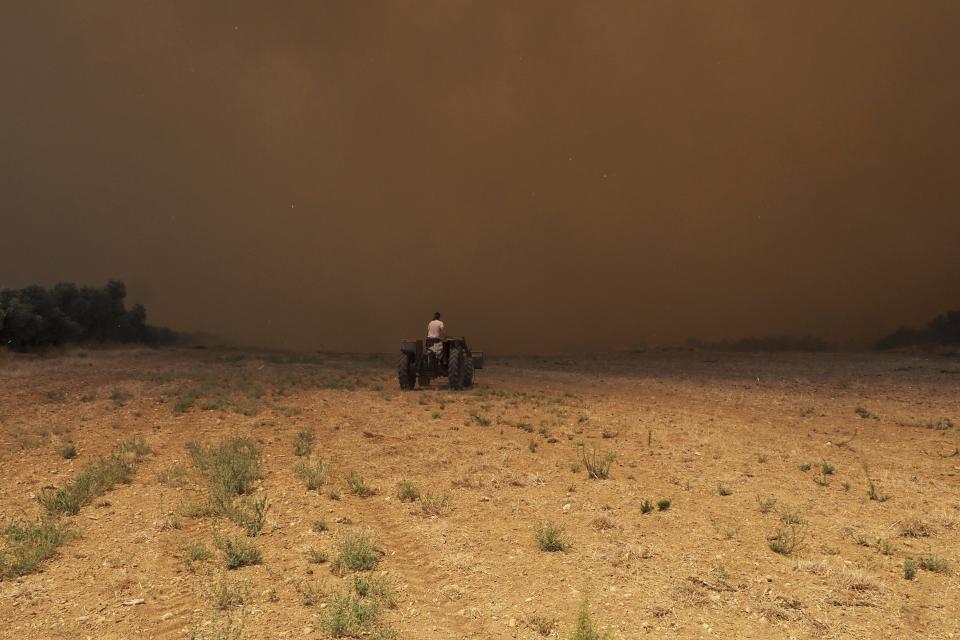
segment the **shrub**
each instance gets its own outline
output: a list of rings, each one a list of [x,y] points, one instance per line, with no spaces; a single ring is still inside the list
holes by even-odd
[[[307,456],[312,453],[315,441],[315,435],[313,431],[302,430],[298,433],[294,445],[294,451],[295,455],[300,457]]]
[[[324,532],[328,530],[328,526],[326,522],[323,518],[321,518],[314,521],[311,528],[314,532],[319,533]]]
[[[235,437],[207,447],[193,443],[187,445],[189,453],[196,467],[208,478],[212,492],[216,496],[232,497],[250,492],[256,480],[260,478],[260,453],[253,438]]]
[[[389,577],[385,574],[378,575],[354,575],[352,584],[354,592],[360,597],[376,599],[388,608],[394,608],[396,605],[396,599],[395,590]]]
[[[111,391],[110,399],[114,402],[115,406],[120,407],[124,406],[133,396],[129,391],[116,388]]]
[[[868,498],[872,501],[885,502],[889,497],[880,493],[876,487],[874,482],[870,476],[868,467],[866,463],[862,465],[867,478],[868,488]]]
[[[228,569],[236,569],[245,566],[261,564],[262,559],[261,552],[254,545],[243,538],[227,538],[220,541],[221,549],[223,553],[225,564]]]
[[[135,438],[124,442],[119,445],[119,452],[128,456],[139,462],[147,455],[151,453],[152,449],[141,436]]]
[[[231,582],[226,576],[222,576],[214,585],[210,587],[207,594],[215,608],[222,611],[237,606],[243,605],[247,598],[247,591],[242,585]]]
[[[37,571],[41,564],[55,554],[58,548],[74,536],[54,520],[43,519],[32,523],[22,523],[14,520],[3,532],[6,542],[6,547],[0,554],[0,579],[14,578]]]
[[[357,638],[371,635],[380,622],[380,604],[375,600],[362,599],[350,591],[336,594],[333,601],[326,610],[324,620],[324,626],[327,633],[333,638]]]
[[[782,511],[781,514],[781,522],[788,525],[799,525],[803,523],[803,519],[800,513],[795,511]]]
[[[76,515],[82,506],[110,490],[118,483],[130,483],[134,473],[133,465],[118,454],[115,453],[107,457],[101,457],[87,466],[75,479],[58,489],[45,489],[37,498],[50,514],[61,514]]]
[[[669,509],[671,505],[671,501],[667,499],[662,499],[657,502],[657,506],[659,511],[665,511]]]
[[[324,484],[330,467],[329,463],[321,459],[314,461],[302,461],[298,462],[294,469],[295,474],[303,481],[307,489],[312,491],[320,489]]]
[[[732,495],[732,491],[726,486],[722,483],[718,483],[718,494],[721,496],[727,496]]]
[[[375,568],[379,562],[381,555],[379,550],[368,535],[356,534],[351,533],[345,536],[338,546],[338,554],[330,568],[335,574],[342,575],[348,571],[369,571]]]
[[[351,471],[347,479],[348,488],[351,494],[361,497],[369,497],[375,494],[375,490],[367,485],[365,483],[361,475]]]
[[[907,559],[903,561],[903,566],[904,578],[907,580],[913,580],[916,575],[916,566],[913,560]]]
[[[248,536],[253,537],[258,536],[266,521],[266,515],[269,508],[269,502],[266,493],[257,498],[243,496],[224,506],[223,513],[231,520],[244,529]]]
[[[774,535],[768,538],[768,542],[770,549],[776,553],[783,555],[790,555],[803,544],[805,533],[801,525],[788,525],[790,526],[780,527]]]
[[[296,582],[295,587],[296,591],[300,594],[302,601],[305,606],[314,606],[318,604],[323,594],[322,590],[318,587],[312,584],[305,582]]]
[[[542,551],[551,552],[562,552],[567,550],[571,544],[564,539],[564,528],[552,522],[547,522],[542,524],[536,529],[535,536],[539,547]]]
[[[77,457],[77,450],[74,444],[68,444],[60,449],[60,454],[63,458],[68,460],[73,459]]]
[[[640,505],[640,509],[642,514],[647,514],[653,511],[653,506],[648,499],[644,499]]]
[[[774,498],[764,498],[758,494],[756,498],[760,511],[760,512],[765,514],[769,512],[776,506],[777,500]]]
[[[172,408],[173,415],[179,416],[182,415],[191,409],[200,397],[200,392],[197,390],[189,390],[182,393],[177,399]]]
[[[930,555],[925,556],[921,556],[917,558],[917,563],[920,568],[928,571],[937,573],[950,574],[951,570],[949,564],[945,559]]]
[[[316,564],[322,564],[327,562],[329,558],[328,554],[325,551],[314,548],[311,547],[308,552],[308,559],[311,563]]]
[[[433,516],[441,516],[447,513],[449,509],[449,495],[445,493],[434,493],[428,490],[421,498],[421,510],[423,514]]]
[[[413,502],[420,498],[420,491],[414,484],[407,480],[405,480],[399,485],[397,494],[398,498],[401,502]]]
[[[591,619],[587,600],[585,597],[581,603],[578,612],[574,629],[569,640],[604,640],[609,637],[608,634],[601,635],[594,625]]]
[[[922,538],[933,536],[936,530],[927,522],[918,518],[910,518],[901,522],[900,527],[899,535],[903,537]]]
[[[611,466],[615,458],[615,454],[611,451],[602,456],[593,448],[588,456],[585,449],[581,447],[579,454],[579,460],[587,470],[588,478],[593,479],[608,479]]]
[[[202,544],[196,544],[186,547],[184,551],[187,558],[192,561],[202,561],[210,559],[212,555],[211,551]]]

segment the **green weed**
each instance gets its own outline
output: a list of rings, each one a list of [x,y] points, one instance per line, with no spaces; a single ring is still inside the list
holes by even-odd
[[[375,568],[379,562],[381,555],[380,551],[368,535],[352,533],[346,535],[341,541],[338,547],[337,557],[331,565],[331,570],[338,575],[342,575],[349,571],[369,571]]]
[[[244,566],[257,565],[261,563],[262,559],[262,555],[258,548],[244,538],[225,538],[218,541],[223,555],[225,564],[228,569],[236,569]]]
[[[570,640],[605,640],[610,636],[607,634],[601,634],[596,628],[591,618],[587,599],[585,597],[582,601],[578,610],[577,616],[574,629],[570,636]]]
[[[302,457],[310,455],[313,450],[315,442],[315,435],[313,431],[303,430],[298,433],[294,445],[294,452],[296,456]]]
[[[789,526],[780,527],[774,535],[768,537],[768,544],[770,549],[776,553],[783,555],[790,555],[802,545],[805,537],[805,531],[802,525],[787,525]]]
[[[586,469],[590,479],[608,479],[611,466],[615,458],[615,454],[611,451],[601,456],[594,448],[588,456],[584,447],[581,447],[579,453],[579,461]]]
[[[37,571],[42,563],[56,554],[58,548],[75,536],[55,520],[43,519],[36,522],[24,523],[15,520],[4,529],[3,534],[6,544],[5,548],[0,552],[0,579],[14,578]]]
[[[777,500],[774,498],[765,498],[757,494],[756,498],[760,512],[765,514],[769,512],[776,507]]]
[[[546,522],[538,526],[535,532],[535,536],[538,546],[542,551],[551,552],[561,552],[565,551],[570,547],[570,543],[565,539],[563,527],[559,526],[552,522]]]
[[[223,496],[228,498],[251,492],[254,484],[260,477],[260,453],[254,439],[243,437],[234,437],[222,441],[216,445],[206,446],[190,443],[186,446],[195,466],[208,478],[213,496]]]
[[[365,482],[361,476],[355,472],[351,472],[348,476],[347,481],[349,492],[354,495],[361,497],[370,497],[376,493],[373,488],[365,484]]]
[[[47,489],[41,492],[37,499],[50,514],[61,514],[76,515],[82,507],[120,483],[130,483],[134,473],[134,465],[116,452],[107,457],[101,457],[86,466],[80,475],[59,489]]]
[[[450,499],[448,494],[444,493],[434,493],[428,490],[421,498],[421,510],[423,514],[431,516],[440,516],[444,515],[448,512]]]
[[[916,566],[913,560],[909,559],[905,559],[903,563],[903,568],[904,578],[907,580],[911,580],[915,579],[916,575]]]
[[[916,561],[919,567],[924,570],[936,573],[950,574],[951,570],[949,564],[945,559],[930,555],[917,557]]]
[[[331,464],[321,459],[316,460],[303,460],[297,463],[294,468],[294,472],[304,483],[307,489],[312,491],[319,490],[324,484]]]
[[[413,483],[407,480],[405,480],[399,485],[397,494],[398,498],[401,502],[413,502],[420,498],[420,491]]]

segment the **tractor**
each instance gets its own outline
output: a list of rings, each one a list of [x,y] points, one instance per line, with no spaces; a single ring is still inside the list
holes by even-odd
[[[398,375],[401,390],[413,390],[417,382],[423,387],[427,387],[434,378],[447,377],[450,389],[469,388],[474,384],[475,371],[483,368],[483,352],[471,351],[464,337],[458,338],[446,338],[437,343],[438,348],[424,348],[424,341],[417,339],[405,340],[401,342],[401,353],[398,365]]]

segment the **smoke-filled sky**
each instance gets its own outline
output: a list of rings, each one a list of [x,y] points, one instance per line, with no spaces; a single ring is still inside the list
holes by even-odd
[[[146,303],[151,321],[181,329],[211,331],[246,343],[297,348],[393,350],[401,337],[422,334],[433,310],[443,311],[449,331],[493,352],[541,352],[783,333],[816,334],[838,341],[870,340],[902,323],[917,323],[960,303],[960,3],[951,0],[687,1],[382,1],[6,0],[0,14],[0,286],[125,280],[132,300]]]

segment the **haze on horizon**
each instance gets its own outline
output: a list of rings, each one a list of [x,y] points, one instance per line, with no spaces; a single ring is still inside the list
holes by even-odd
[[[192,2],[11,0],[0,7],[0,286],[125,280],[132,301],[145,303],[151,323],[217,333],[242,342],[290,348],[392,351],[401,337],[421,334],[434,309],[442,310],[450,331],[491,352],[539,352],[776,334],[812,334],[839,341],[867,342],[903,324],[918,324],[960,303],[960,81],[960,2],[879,0],[794,2],[464,2]]]

